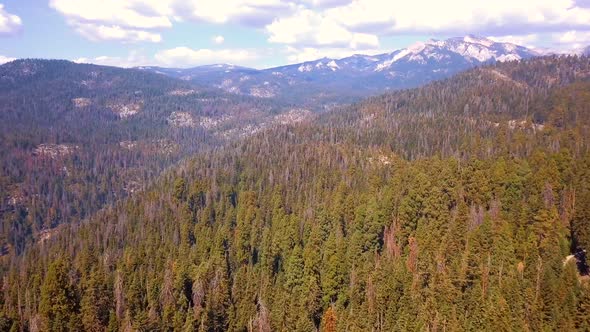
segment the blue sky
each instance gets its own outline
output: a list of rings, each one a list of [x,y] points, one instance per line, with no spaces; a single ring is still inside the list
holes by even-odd
[[[83,62],[122,66],[157,65],[171,67],[186,67],[215,63],[227,63],[262,68],[311,60],[325,56],[339,58],[357,53],[370,54],[389,52],[429,38],[443,39],[448,37],[475,34],[536,48],[547,48],[564,52],[579,49],[590,44],[590,0],[498,0],[490,1],[456,0],[437,1],[423,0],[294,0],[290,1],[266,0],[0,0],[0,63],[16,58],[57,58]]]

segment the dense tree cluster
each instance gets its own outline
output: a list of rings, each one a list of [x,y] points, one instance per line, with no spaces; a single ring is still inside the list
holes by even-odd
[[[59,225],[79,221],[101,208],[146,186],[164,169],[186,156],[218,144],[224,139],[215,130],[198,125],[200,117],[219,118],[233,116],[222,130],[228,130],[237,124],[255,123],[279,110],[281,106],[273,101],[221,93],[213,89],[193,86],[185,82],[154,73],[110,67],[76,64],[67,61],[19,60],[0,66],[0,256],[13,252],[20,253],[33,239],[40,240]],[[181,127],[170,125],[168,119],[173,111],[191,114],[196,125]],[[124,118],[113,110],[124,110],[138,104],[139,112]],[[51,145],[56,152],[38,152],[38,146]],[[256,118],[248,113],[251,109],[260,110]],[[68,148],[65,152],[56,151],[57,147]]]
[[[18,331],[327,331],[587,331],[590,327],[590,284],[571,253],[590,247],[590,180],[589,111],[590,85],[580,73],[589,73],[587,58],[552,58],[480,68],[440,83],[371,99],[347,109],[320,115],[312,122],[277,127],[215,149],[203,151],[166,172],[150,188],[93,214],[87,221],[62,227],[51,239],[28,247],[22,255],[7,257],[2,288],[0,329]]]

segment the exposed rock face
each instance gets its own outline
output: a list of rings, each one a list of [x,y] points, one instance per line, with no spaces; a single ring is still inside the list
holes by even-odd
[[[301,122],[308,118],[311,114],[312,113],[308,110],[304,109],[292,109],[285,113],[275,116],[275,121],[280,124],[284,125],[289,124]]]
[[[175,96],[185,96],[195,94],[199,92],[193,89],[176,89],[178,90],[173,90],[167,93],[170,95]]]
[[[508,127],[513,130],[518,129],[526,129],[530,128],[536,131],[541,131],[546,127],[542,124],[531,123],[530,121],[524,120],[514,120],[514,119],[508,121]]]
[[[125,103],[110,104],[108,107],[116,114],[122,119],[127,118],[136,114],[140,112],[143,106],[143,102],[137,102],[135,103],[131,103],[123,104]]]
[[[33,154],[37,156],[47,156],[53,159],[55,159],[69,155],[79,148],[79,147],[75,145],[61,144],[40,144],[33,150]]]
[[[85,98],[79,97],[81,98],[76,98],[72,99],[72,102],[75,108],[84,108],[89,106],[93,103],[92,102],[89,98]]]
[[[176,127],[195,127],[196,123],[191,114],[187,112],[172,112],[170,116],[169,116],[167,120],[170,125]]]
[[[276,94],[273,89],[266,84],[267,85],[251,87],[249,95],[262,98],[271,98],[275,96]],[[267,83],[269,82],[264,82]]]
[[[136,145],[138,145],[136,141],[123,141],[119,142],[119,144],[120,147],[128,150],[132,150],[138,146]]]

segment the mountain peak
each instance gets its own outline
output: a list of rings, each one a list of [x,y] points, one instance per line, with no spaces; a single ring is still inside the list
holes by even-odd
[[[440,65],[446,63],[446,67],[457,61],[473,64],[485,63],[491,61],[509,61],[532,57],[538,54],[534,51],[514,44],[497,42],[485,37],[470,34],[462,37],[454,37],[442,40],[431,39],[425,42],[417,42],[406,48],[391,53],[389,58],[384,60],[376,66],[375,71],[382,71],[389,68],[394,64],[400,62],[406,63],[411,62],[422,65]]]
[[[497,42],[485,37],[473,35],[466,35],[441,40],[431,39],[414,43],[406,48],[380,54],[357,54],[343,58],[331,58],[325,57],[303,62],[265,69],[246,69],[236,66],[222,64],[205,66],[183,70],[158,70],[175,77],[205,85],[213,85],[228,92],[256,96],[275,94],[294,95],[298,93],[305,94],[314,89],[352,89],[356,95],[367,95],[388,89],[405,88],[415,86],[431,81],[448,77],[460,71],[487,63],[509,61],[531,58],[540,55],[534,51],[525,47],[510,43]],[[327,95],[320,97],[328,99]]]
[[[463,41],[468,43],[479,44],[489,47],[496,43],[492,40],[488,38],[471,34],[468,34],[462,38]]]

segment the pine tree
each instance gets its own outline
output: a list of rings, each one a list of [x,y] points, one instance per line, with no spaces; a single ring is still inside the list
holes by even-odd
[[[306,309],[315,326],[319,325],[322,312],[322,301],[320,281],[321,265],[321,237],[318,226],[313,228],[304,249],[303,257],[304,261],[303,282],[303,294],[305,295],[304,306]]]
[[[56,258],[49,266],[41,290],[41,298],[39,307],[39,311],[42,317],[44,326],[47,331],[70,331],[73,326],[70,326],[70,322],[74,322],[79,309],[75,287],[69,281],[70,263],[64,258]]]
[[[106,283],[104,272],[100,270],[100,267],[95,267],[91,272],[83,291],[81,302],[81,310],[82,322],[85,331],[103,331],[108,324],[111,310],[112,297],[111,292]]]
[[[212,331],[219,332],[228,330],[231,304],[230,282],[229,281],[228,268],[224,257],[218,257],[216,261],[217,263],[210,283],[209,298],[205,311],[206,317],[204,323],[208,331]]]
[[[343,262],[339,253],[337,240],[335,234],[330,234],[325,244],[323,255],[323,264],[321,277],[321,281],[324,306],[329,305],[337,300],[344,282],[344,278],[341,272]]]
[[[582,289],[578,302],[576,314],[576,327],[578,331],[582,331],[586,332],[590,331],[590,286],[586,285]]]
[[[180,201],[184,201],[184,200],[186,196],[186,183],[184,179],[185,178],[179,177],[174,180],[174,187],[173,196],[176,200]]]

